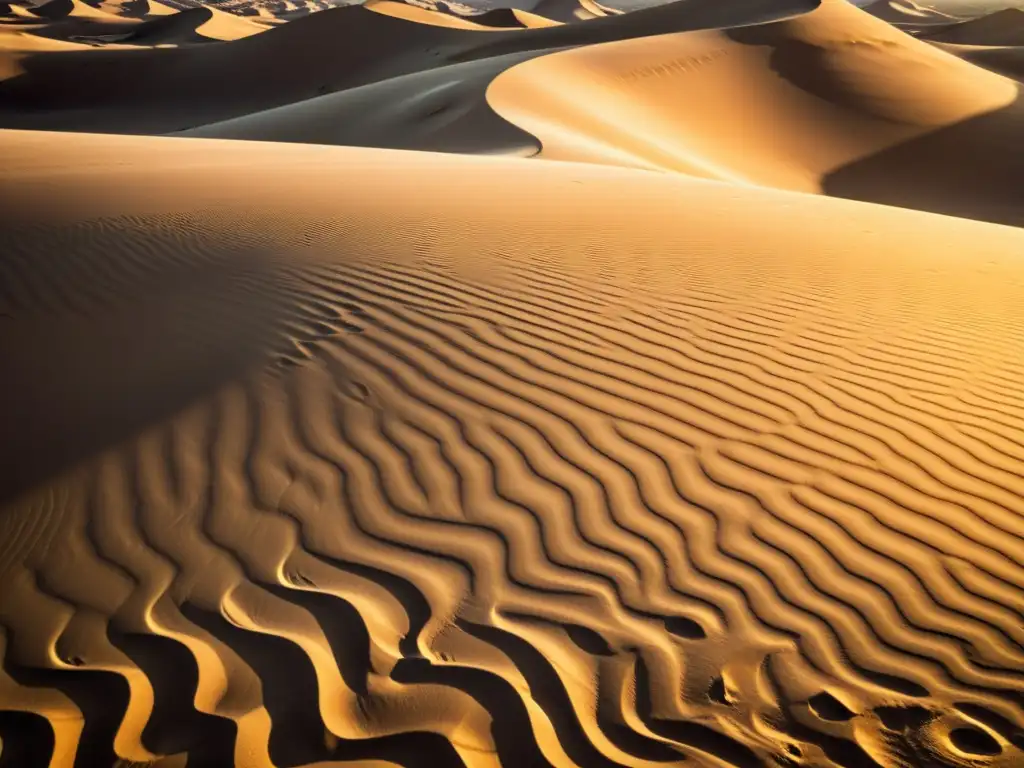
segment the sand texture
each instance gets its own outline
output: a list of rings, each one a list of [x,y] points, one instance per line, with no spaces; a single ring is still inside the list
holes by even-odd
[[[638,10],[565,0],[500,8],[376,0],[354,7],[53,1],[0,7],[0,612],[0,768],[313,768],[370,767],[1021,768],[1024,752],[1024,229],[1024,117],[1013,72],[971,62],[971,50],[1017,50],[1012,25],[896,0],[861,9],[837,0],[690,0]]]

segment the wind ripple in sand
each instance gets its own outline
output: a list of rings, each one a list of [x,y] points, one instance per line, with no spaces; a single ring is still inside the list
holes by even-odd
[[[752,261],[723,271],[715,249],[680,250],[667,273],[638,251],[628,259],[594,247],[583,270],[541,236],[513,259],[496,247],[485,276],[453,265],[439,230],[399,231],[390,245],[368,245],[344,226],[313,224],[298,239],[254,224],[187,216],[96,221],[72,232],[29,230],[8,237],[2,284],[22,286],[3,300],[12,319],[133,310],[140,288],[170,305],[182,300],[161,276],[175,255],[186,287],[218,275],[238,291],[219,307],[196,292],[176,334],[152,350],[139,337],[136,355],[193,354],[210,323],[228,329],[202,347],[211,355],[254,332],[272,352],[261,372],[206,381],[213,393],[119,446],[84,459],[62,476],[10,500],[0,523],[4,662],[1,764],[94,766],[188,754],[187,765],[293,765],[376,759],[404,765],[728,765],[938,765],[1015,764],[1024,748],[1024,574],[1019,561],[1024,525],[1024,400],[1018,395],[1020,330],[963,297],[970,287],[948,275],[889,273],[819,259],[801,286],[794,264]],[[249,260],[237,246],[221,260],[196,255],[225,251],[224,234],[245,231],[258,253],[300,248],[318,255],[289,262]],[[279,310],[254,329],[242,323],[251,289]],[[68,304],[77,263],[97,275],[77,307]],[[999,279],[1005,291],[1019,291],[1019,270]],[[62,254],[46,265],[19,254]],[[80,343],[97,332],[83,319]]]

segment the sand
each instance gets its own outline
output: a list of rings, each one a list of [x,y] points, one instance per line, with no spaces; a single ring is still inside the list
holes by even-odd
[[[251,768],[608,766],[1013,768],[1024,764],[1024,232],[1022,228],[1019,84],[973,63],[955,46],[1013,49],[1012,41],[942,42],[836,0],[695,0],[625,13],[595,4],[588,20],[533,8],[412,7],[391,1],[314,12],[306,5],[174,9],[71,0],[50,20],[23,6],[0,18],[0,405],[0,765],[4,768]],[[59,23],[120,25],[135,40],[68,40]]]
[[[954,21],[959,20],[957,16],[945,10],[940,10],[933,5],[918,3],[911,0],[877,0],[867,4],[858,3],[870,14],[895,25],[919,25],[928,24],[947,25]]]
[[[841,0],[824,0],[817,9],[788,21],[726,31],[684,33],[579,48],[531,60],[501,74],[489,87],[487,98],[497,113],[539,139],[548,158],[629,166],[892,204],[1013,224],[1024,224],[1024,204],[1019,182],[1024,169],[1024,154],[1014,148],[1024,123],[1017,83],[983,70],[900,31]],[[950,163],[947,158],[960,150],[971,162]],[[567,91],[581,96],[568,101],[562,97]]]
[[[959,16],[933,8],[918,6],[909,7],[900,2],[884,0],[865,7],[867,12],[889,22],[912,35],[973,64],[1019,81],[1024,80],[1024,10],[1017,8],[1001,8],[990,13],[984,13],[984,7],[954,6],[945,10],[957,10],[967,16]]]
[[[1009,8],[994,13],[940,26],[925,28],[914,28],[912,32],[938,47],[974,64],[1019,81],[1024,80],[1024,9]]]

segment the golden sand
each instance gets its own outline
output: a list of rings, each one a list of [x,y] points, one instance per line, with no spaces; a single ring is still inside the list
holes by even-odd
[[[385,1],[282,20],[200,8],[172,13],[70,0],[61,13],[20,7],[0,19],[0,349],[4,366],[0,465],[0,765],[21,768],[446,766],[841,766],[1024,766],[1024,236],[1022,214],[1017,84],[946,48],[986,44],[925,39],[837,0],[690,1],[618,15],[597,5],[591,19],[544,24],[541,6],[473,18]],[[917,22],[924,9],[903,2],[884,6]]]

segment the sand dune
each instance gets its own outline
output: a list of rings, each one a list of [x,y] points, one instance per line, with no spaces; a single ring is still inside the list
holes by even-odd
[[[201,46],[194,49],[154,49],[143,52],[114,50],[29,57],[20,62],[21,75],[0,81],[0,127],[47,128],[120,132],[168,132],[187,129],[438,66],[523,51],[535,51],[659,34],[672,29],[697,29],[778,19],[814,6],[817,0],[750,0],[726,6],[715,0],[685,0],[674,4],[580,24],[518,30],[478,30],[450,29],[394,18],[356,6],[332,9],[302,18],[226,46]],[[209,72],[223,73],[211,79]],[[117,89],[107,86],[114,79]]]
[[[468,49],[474,37],[491,32],[448,29],[413,23],[357,7],[344,7],[303,18],[226,46],[205,46],[194,49],[155,49],[143,52],[91,51],[78,56],[48,57],[23,62],[24,75],[0,83],[0,121],[10,126],[31,125],[130,132],[171,131],[254,112],[441,64],[440,51]],[[116,75],[120,87],[111,90],[105,84]],[[210,72],[224,73],[211,79]]]
[[[71,41],[105,43],[113,42],[135,46],[181,45],[201,42],[236,40],[262,32],[265,28],[246,19],[226,13],[215,8],[197,7],[169,14],[157,13],[152,18],[132,19],[111,16],[105,22],[92,19],[47,25],[44,29],[37,30],[35,34]]]
[[[541,146],[533,136],[500,117],[492,110],[485,97],[488,86],[501,72],[541,53],[528,51],[443,67],[408,75],[181,132],[181,136],[391,148],[465,153],[535,155]]]
[[[959,22],[926,32],[928,39],[940,42],[967,45],[1006,46],[1024,46],[1024,9],[1008,8],[1003,10],[977,18]]]
[[[526,11],[517,9],[512,9],[512,14],[520,25],[527,28],[536,28],[554,26],[564,23],[557,20],[546,17],[535,12]]]
[[[265,26],[211,7],[197,7],[179,11],[156,2],[106,3],[96,7],[77,1],[52,0],[46,6],[21,12],[19,21],[36,23],[20,23],[5,30],[0,25],[0,56],[10,56],[12,51],[81,50],[103,45],[108,51],[154,46],[175,45],[240,39],[264,31]],[[52,46],[39,42],[38,38],[67,42],[70,46]]]
[[[488,90],[488,101],[499,114],[539,139],[542,157],[682,172],[704,177],[843,196],[1014,224],[1024,223],[1024,203],[1019,182],[1024,168],[1024,156],[1015,149],[1024,119],[1016,85],[913,38],[841,0],[825,0],[816,11],[781,22],[723,32],[689,33],[575,49],[531,60],[500,75]],[[950,163],[947,158],[958,152],[970,155],[971,163]]]
[[[130,41],[137,44],[142,43],[154,45],[166,43],[178,43],[215,40],[222,41],[238,40],[265,31],[265,27],[251,21],[211,7],[201,7],[182,11],[173,15],[162,15],[144,22],[133,30]]]
[[[498,8],[481,13],[467,14],[456,13],[450,9],[429,10],[394,0],[370,0],[363,6],[373,10],[413,21],[466,29],[510,29],[539,28],[557,26],[562,23],[518,8]],[[577,9],[582,11],[584,7],[577,5]]]
[[[493,28],[516,29],[521,29],[525,27],[516,14],[516,9],[504,8],[491,10],[474,16],[474,21],[478,24]]]
[[[1020,81],[1024,81],[1024,45],[1016,46],[998,46],[964,45],[936,43],[938,47],[971,63],[989,70]]]
[[[381,14],[433,26],[440,26],[460,29],[481,30],[486,30],[490,27],[463,17],[419,7],[395,0],[368,0],[362,7]]]
[[[839,0],[690,0],[629,11],[644,1],[530,0],[452,2],[372,0],[364,7],[330,8],[333,0],[99,0],[54,0],[0,17],[0,212],[0,738],[0,768],[626,768],[1020,768],[1024,761],[1024,233],[1024,210],[1024,123],[1013,12],[964,20],[907,0],[860,9]]]
[[[1002,8],[993,12],[983,4],[974,7],[966,6],[959,11],[967,15],[958,17],[929,8],[915,7],[912,12],[906,12],[901,3],[878,2],[865,7],[866,11],[893,24],[904,31],[970,63],[1017,80],[1024,78],[1024,10],[1013,8]]]
[[[403,765],[720,765],[1014,765],[1024,758],[1021,648],[1024,402],[1019,395],[1024,233],[1013,229],[831,199],[597,166],[365,150],[192,140],[9,132],[3,138],[2,343],[15,377],[3,450],[3,666],[0,727],[6,754],[31,754],[48,765],[102,765],[188,755],[188,765],[331,765],[365,758]]]
[[[591,9],[576,1],[558,0],[540,0],[529,9],[532,13],[563,23],[570,23],[594,19],[604,15],[596,13]]]
[[[876,17],[891,23],[899,25],[946,24],[957,19],[957,17],[934,8],[921,5],[910,0],[878,0],[862,7],[866,12]]]
[[[80,0],[47,0],[49,1],[29,9],[31,14],[41,19],[52,21],[69,18],[94,20],[99,21],[116,21],[117,17],[101,9]]]
[[[112,3],[108,0],[104,0],[104,8],[112,5],[117,9],[118,15],[141,18],[172,15],[179,12],[178,10],[155,0],[128,0]]]

